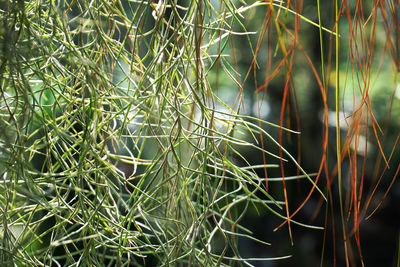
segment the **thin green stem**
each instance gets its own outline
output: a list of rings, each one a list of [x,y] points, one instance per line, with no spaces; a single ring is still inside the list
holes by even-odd
[[[337,165],[338,183],[340,212],[344,243],[345,254],[346,262],[346,266],[349,266],[348,257],[347,236],[344,218],[343,204],[342,189],[341,162],[341,154],[340,121],[340,104],[339,106],[340,100],[340,61],[339,56],[340,48],[339,31],[340,33],[339,24],[340,20],[339,7],[339,0],[336,0],[335,8],[336,20],[336,34],[335,38],[336,50],[335,60],[336,62],[336,73],[335,77],[336,83],[335,93],[336,115],[336,145]]]

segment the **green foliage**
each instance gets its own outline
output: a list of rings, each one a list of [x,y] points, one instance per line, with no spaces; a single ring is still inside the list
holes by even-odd
[[[278,165],[250,165],[240,153],[240,147],[250,147],[272,154],[258,147],[256,136],[261,131],[279,146],[258,124],[256,120],[239,115],[239,106],[231,107],[221,101],[210,87],[208,76],[217,63],[233,84],[241,85],[231,61],[223,52],[231,35],[248,35],[241,21],[241,14],[258,5],[237,8],[232,2],[223,2],[217,7],[208,2],[165,2],[71,1],[7,1],[1,3],[1,50],[0,80],[1,88],[0,113],[0,174],[1,231],[0,265],[35,266],[63,265],[96,266],[171,264],[212,266],[246,261],[237,250],[237,238],[243,237],[265,243],[256,239],[239,223],[248,206],[253,203],[280,216],[282,205],[266,192],[264,180],[256,176],[256,168],[270,168]],[[240,25],[241,32],[233,32],[232,24]],[[262,121],[269,127],[279,127]]]
[[[0,266],[238,266],[291,257],[263,258],[270,253],[270,245],[253,234],[243,217],[260,215],[270,220],[278,219],[288,227],[290,239],[293,245],[292,225],[325,230],[321,256],[321,266],[327,257],[348,266],[364,262],[360,238],[360,223],[378,209],[394,183],[399,171],[396,167],[398,134],[399,97],[398,74],[398,3],[393,1],[330,1],[268,1],[247,3],[243,1],[204,1],[168,0],[150,1],[0,0]],[[308,225],[292,218],[307,205],[319,203],[313,210],[317,223],[327,228]],[[250,257],[239,247],[247,242],[257,243],[268,252],[257,258]],[[386,186],[382,199],[375,203],[375,193],[381,183]],[[270,104],[271,115],[262,115],[262,103]],[[298,180],[296,197],[288,184],[290,180]],[[330,234],[334,242],[331,256],[327,244]],[[300,166],[304,164],[315,173],[310,175]],[[302,126],[300,120],[305,116],[309,120]],[[287,199],[294,200],[295,212]],[[326,204],[326,213],[318,212]],[[336,252],[342,250],[344,255],[337,257]]]

